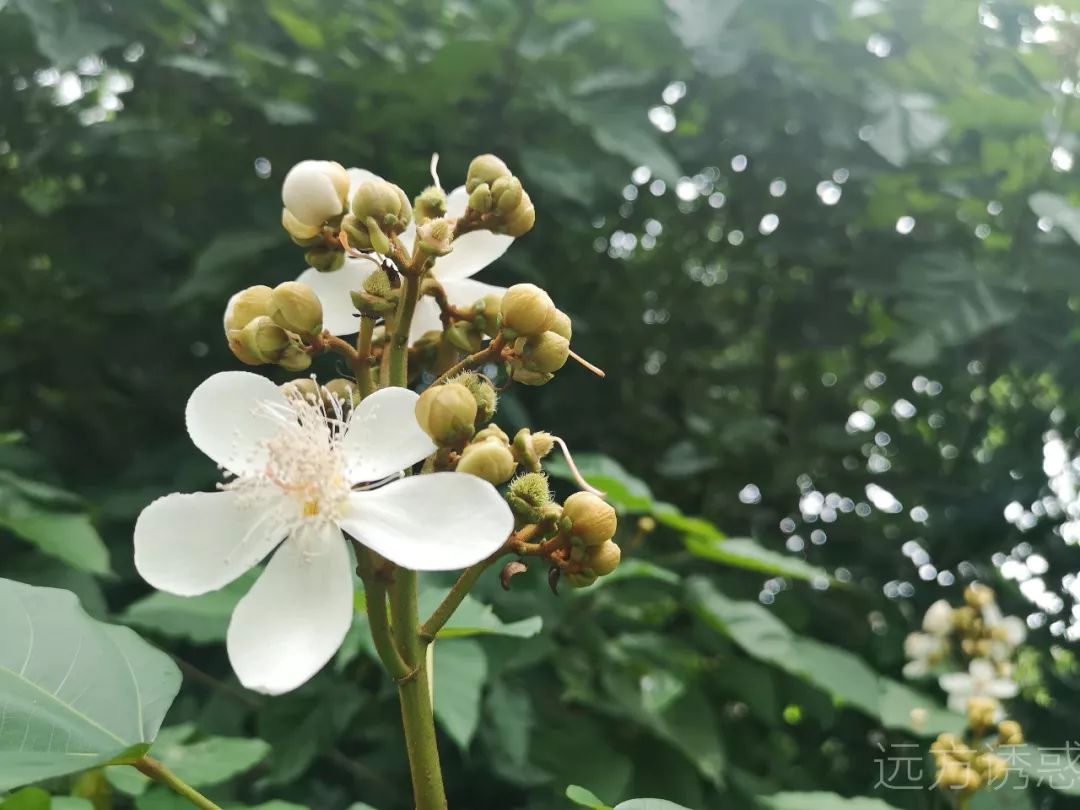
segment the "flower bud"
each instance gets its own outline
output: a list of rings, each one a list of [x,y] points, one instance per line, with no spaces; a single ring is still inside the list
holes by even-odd
[[[367,251],[372,249],[372,245],[367,226],[363,221],[359,219],[352,213],[348,213],[342,219],[340,227],[346,236],[349,246],[358,250]]]
[[[550,433],[543,431],[539,431],[531,434],[530,439],[531,439],[533,451],[538,459],[542,459],[550,453],[554,446],[554,438]]]
[[[965,600],[969,606],[976,609],[980,609],[994,602],[995,598],[994,591],[988,586],[976,582],[968,585],[964,592],[964,596]]]
[[[341,268],[344,264],[345,256],[342,251],[327,247],[315,247],[305,252],[305,259],[311,267],[322,272],[333,272]]]
[[[450,222],[446,218],[431,219],[417,228],[417,245],[425,254],[433,256],[442,256],[452,252],[453,228]]]
[[[972,730],[977,731],[991,727],[995,721],[999,706],[994,698],[983,696],[973,696],[968,699],[966,707],[967,723]]]
[[[482,346],[482,335],[472,324],[466,321],[457,321],[445,330],[446,340],[453,346],[463,352],[471,354],[479,351]]]
[[[319,227],[327,220],[342,213],[349,186],[349,176],[342,166],[334,162],[317,160],[304,160],[292,167],[286,175],[282,187],[282,200],[285,207],[298,222],[309,227]]]
[[[401,188],[387,181],[377,178],[372,178],[360,184],[351,201],[351,212],[359,221],[366,222],[370,217],[374,220],[377,228],[389,233],[397,233],[404,229],[412,219],[412,208],[407,196]]]
[[[524,196],[524,192],[520,180],[513,176],[504,176],[495,181],[490,188],[490,193],[498,214],[503,217],[512,214],[519,206]]]
[[[614,508],[598,496],[590,492],[581,491],[573,494],[566,499],[563,506],[563,515],[572,522],[570,533],[590,546],[599,546],[613,537],[617,526],[617,518]]]
[[[309,377],[305,378],[296,379],[279,386],[282,392],[290,399],[296,399],[313,404],[318,402],[321,397],[321,389],[315,379]]]
[[[564,366],[569,356],[569,341],[564,337],[550,330],[541,334],[524,338],[519,338],[515,345],[515,350],[521,355],[514,360],[527,370],[545,373],[553,373]]]
[[[505,163],[493,154],[483,154],[473,159],[468,167],[466,183],[466,191],[471,194],[481,183],[490,186],[501,177],[511,176],[511,172]]]
[[[522,192],[522,197],[518,207],[503,216],[501,224],[498,228],[498,232],[515,237],[520,237],[532,229],[535,223],[536,216],[534,207],[527,192]]]
[[[572,337],[572,325],[570,317],[560,310],[556,309],[556,314],[553,322],[549,329],[567,340],[570,341]]]
[[[333,398],[342,408],[348,410],[355,406],[360,400],[359,388],[354,380],[343,378],[336,378],[327,383],[322,389],[328,397]],[[334,412],[333,404],[329,403],[330,413]]]
[[[550,452],[554,444],[554,439],[549,433],[543,432],[532,433],[527,427],[518,431],[513,440],[513,449],[518,462],[530,470],[537,472],[540,468],[540,460]]]
[[[533,371],[520,367],[515,368],[511,366],[511,375],[514,382],[532,386],[538,386],[543,385],[551,381],[554,377],[553,373]]]
[[[544,290],[533,284],[524,283],[513,285],[504,293],[500,308],[503,325],[519,335],[537,335],[547,331],[556,319],[556,309],[550,297]]]
[[[969,792],[977,790],[981,785],[983,780],[979,774],[967,765],[956,761],[948,761],[943,764],[938,774],[937,782],[943,789]]]
[[[501,324],[501,311],[502,295],[497,293],[490,293],[474,303],[471,308],[475,325],[487,336],[494,337],[497,333]]]
[[[1023,744],[1024,738],[1020,724],[1012,720],[1004,720],[998,724],[998,740],[1000,745],[1006,745],[1011,746]]]
[[[466,387],[458,383],[448,383],[430,387],[421,394],[415,406],[416,419],[420,426],[438,445],[449,446],[462,443],[473,435],[477,409],[476,400]]]
[[[321,225],[307,225],[299,221],[291,211],[287,208],[283,208],[281,221],[283,227],[293,239],[298,241],[303,242],[313,239],[319,235],[321,231]]]
[[[1005,780],[1010,770],[1008,762],[1003,758],[994,754],[988,753],[983,753],[978,756],[974,763],[974,767],[978,770],[988,783],[999,783]]]
[[[224,317],[224,326],[226,333],[242,329],[256,317],[270,314],[271,302],[273,289],[265,285],[256,285],[245,289],[233,295],[228,301]]]
[[[446,216],[446,194],[442,189],[436,186],[429,186],[414,199],[414,213],[416,222],[419,226],[430,220]]]
[[[464,372],[456,377],[451,381],[465,386],[473,396],[477,404],[477,413],[476,422],[477,426],[485,424],[490,421],[496,411],[498,397],[494,387],[486,377],[474,372]]]
[[[487,183],[480,183],[470,194],[468,198],[468,208],[476,211],[480,213],[487,213],[492,209],[493,203],[491,190]]]
[[[533,509],[538,509],[550,503],[552,499],[547,476],[540,472],[530,472],[514,479],[511,483],[509,489],[509,495],[519,499]]]
[[[939,636],[945,635],[952,630],[953,622],[953,609],[946,600],[940,599],[933,603],[925,613],[922,624],[924,631]]]
[[[571,573],[565,574],[565,579],[572,588],[583,588],[588,587],[595,583],[598,577],[595,573],[583,571],[581,572]]]
[[[509,446],[510,442],[508,435],[498,426],[494,424],[491,424],[486,427],[475,434],[474,441],[482,441],[492,437],[498,438],[503,443]]]
[[[277,362],[279,366],[288,371],[295,372],[303,371],[309,368],[312,362],[311,356],[296,342],[292,342],[285,350],[281,357]]]
[[[276,363],[280,361],[286,350],[292,344],[292,338],[286,330],[276,323],[268,316],[258,316],[249,322],[240,332],[238,338],[243,349],[258,363]]]
[[[243,331],[239,329],[235,329],[226,331],[227,341],[230,351],[242,362],[248,365],[261,365],[262,361],[250,351],[246,347],[243,340]]]
[[[495,437],[481,442],[467,445],[464,449],[456,468],[458,472],[469,473],[485,480],[494,485],[500,485],[512,477],[516,468],[516,462],[508,447]]]
[[[613,572],[619,565],[621,558],[621,549],[615,542],[608,540],[598,546],[589,547],[586,556],[586,565],[599,576],[605,576]]]
[[[303,336],[310,336],[321,332],[323,315],[321,302],[315,292],[308,286],[300,282],[291,281],[280,284],[274,289],[272,295],[270,317],[282,328]]]

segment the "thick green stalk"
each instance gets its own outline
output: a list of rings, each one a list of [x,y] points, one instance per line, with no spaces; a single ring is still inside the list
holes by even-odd
[[[406,387],[408,378],[408,337],[419,296],[420,288],[419,278],[406,272],[403,276],[402,300],[387,350],[389,354],[389,385]]]
[[[375,320],[367,317],[361,317],[356,347],[357,352],[355,372],[358,385],[362,399],[374,391],[376,386],[371,367],[371,346]]]
[[[420,640],[425,645],[434,641],[437,634],[449,619],[479,578],[503,553],[502,548],[492,556],[464,570],[443,600],[424,623],[420,630]]]
[[[150,778],[163,784],[201,810],[221,810],[220,806],[214,803],[184,782],[161,762],[149,756],[144,756],[133,764],[134,767]]]

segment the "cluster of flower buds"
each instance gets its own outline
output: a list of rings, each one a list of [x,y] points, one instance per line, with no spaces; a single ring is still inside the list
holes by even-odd
[[[320,300],[311,288],[299,282],[285,282],[274,288],[262,285],[251,286],[230,297],[224,317],[224,328],[228,345],[235,356],[247,365],[275,364],[294,372],[306,370],[311,365],[310,347],[322,332],[322,308]]]
[[[491,153],[475,157],[469,165],[465,189],[469,195],[468,206],[491,231],[517,237],[531,230],[535,222],[535,210],[528,193],[524,191],[520,180],[512,174],[506,163]]]
[[[905,641],[905,650],[910,660],[904,671],[909,678],[937,673],[939,685],[948,695],[949,708],[965,715],[966,723],[964,739],[952,734],[941,734],[930,747],[937,766],[937,785],[967,797],[982,787],[1000,785],[1008,771],[1006,760],[994,752],[1001,746],[1017,745],[1023,742],[1022,730],[1016,721],[1006,719],[1002,701],[1018,694],[1018,686],[1012,678],[1014,655],[1026,637],[1026,626],[1020,618],[1003,616],[991,587],[974,582],[964,590],[964,605],[955,608],[942,599],[930,606],[923,618],[922,631],[910,634]]]

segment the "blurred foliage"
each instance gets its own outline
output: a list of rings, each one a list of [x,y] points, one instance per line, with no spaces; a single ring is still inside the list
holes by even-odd
[[[239,287],[294,278],[303,260],[278,227],[280,178],[294,161],[313,156],[369,168],[417,192],[436,150],[444,183],[457,185],[471,156],[491,150],[506,158],[537,201],[538,226],[481,278],[495,283],[540,280],[575,321],[575,349],[608,371],[606,381],[569,368],[552,386],[507,395],[498,420],[510,429],[528,420],[597,455],[585,467],[623,511],[625,567],[593,590],[551,596],[540,570],[515,578],[510,594],[485,577],[465,622],[436,646],[436,705],[452,807],[545,810],[655,796],[689,808],[932,808],[944,801],[924,791],[877,791],[881,745],[917,741],[907,709],[936,702],[899,682],[903,638],[930,600],[1017,563],[1040,588],[997,582],[1008,611],[1035,617],[1018,716],[1033,741],[1061,747],[1075,730],[1077,667],[1067,642],[1075,548],[1063,542],[1043,467],[1044,434],[1053,429],[1069,445],[1077,430],[1080,197],[1073,182],[1079,10],[1018,0],[381,0],[0,0],[0,431],[0,520],[5,578],[72,589],[91,615],[133,625],[179,660],[186,681],[155,752],[227,807],[402,810],[410,805],[395,698],[371,654],[361,620],[336,663],[292,696],[268,700],[243,692],[231,677],[220,639],[238,588],[188,602],[149,594],[130,562],[131,525],[140,508],[160,493],[211,486],[215,474],[183,435],[182,405],[199,380],[235,364],[220,335],[224,298]],[[113,769],[47,785],[107,807],[167,810],[184,805],[165,791]],[[1036,786],[981,797],[974,807],[1070,807],[1078,800]],[[48,807],[48,796],[30,788],[0,807]],[[1032,510],[1010,524],[1001,515],[1011,502]],[[86,801],[53,799],[53,808],[84,808]]]

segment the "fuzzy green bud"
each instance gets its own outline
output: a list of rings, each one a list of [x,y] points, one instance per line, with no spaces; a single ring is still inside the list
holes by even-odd
[[[384,298],[390,296],[392,292],[392,286],[388,275],[383,269],[379,268],[367,276],[362,284],[363,290],[371,295]]]
[[[470,444],[464,448],[456,469],[459,472],[472,474],[485,480],[494,485],[500,485],[512,477],[516,468],[516,462],[508,447],[495,437],[481,442]]]
[[[426,254],[433,256],[444,256],[452,251],[453,227],[449,220],[442,218],[437,218],[424,223],[417,228],[417,247]]]
[[[613,572],[619,565],[621,558],[621,549],[615,542],[608,540],[598,546],[592,546],[588,548],[585,561],[587,566],[599,576],[605,576]]]
[[[515,237],[520,237],[532,229],[536,219],[535,209],[527,192],[522,192],[521,200],[515,209],[503,215],[501,225],[497,228],[498,232]]]
[[[492,209],[493,203],[491,190],[487,183],[480,183],[470,194],[468,200],[468,208],[476,211],[480,213],[487,213]]]
[[[245,352],[258,363],[276,363],[280,361],[286,350],[292,344],[292,338],[286,330],[276,323],[268,316],[258,316],[249,322],[239,333],[238,339]]]
[[[553,373],[564,366],[569,356],[569,341],[564,337],[550,330],[541,334],[524,338],[519,338],[515,343],[515,349],[521,357],[516,360],[527,370],[544,373]]]
[[[510,176],[511,172],[506,164],[499,158],[492,154],[484,154],[478,156],[471,161],[467,171],[466,190],[471,194],[480,184],[486,184],[490,186],[501,177]]]
[[[224,317],[224,327],[227,334],[232,331],[242,329],[256,317],[270,314],[271,302],[273,291],[268,285],[256,285],[247,288],[233,295],[228,301]]]
[[[415,413],[418,424],[438,445],[449,446],[461,444],[474,434],[477,411],[477,402],[466,386],[458,383],[430,386],[420,396],[415,407]]]
[[[370,217],[376,222],[376,227],[390,233],[397,233],[404,229],[412,219],[412,208],[407,196],[401,188],[387,181],[377,178],[373,178],[360,184],[353,196],[351,203],[351,212],[360,222],[367,222]]]
[[[473,396],[477,404],[477,413],[476,422],[477,426],[483,425],[490,421],[496,411],[498,398],[495,388],[483,375],[473,372],[465,372],[455,377],[451,381],[465,386]]]
[[[516,478],[510,483],[509,494],[519,499],[534,509],[539,509],[551,503],[552,498],[548,482],[547,476],[540,472],[530,472]]]
[[[315,292],[308,285],[295,281],[289,281],[278,285],[273,291],[271,300],[270,315],[274,322],[288,331],[304,336],[310,336],[321,332],[323,315],[321,302]]]
[[[522,185],[518,178],[511,176],[504,176],[495,181],[490,190],[492,199],[495,204],[495,208],[498,215],[504,217],[514,212],[520,205],[524,195]]]
[[[519,335],[527,336],[540,334],[548,330],[556,319],[556,309],[549,295],[541,288],[533,284],[524,283],[511,286],[503,295],[500,308],[503,325]]]
[[[573,494],[566,499],[563,506],[563,515],[572,522],[570,533],[580,539],[588,546],[599,546],[613,537],[617,527],[617,518],[614,508],[598,496],[590,492],[581,491]]]
[[[442,189],[436,186],[429,186],[414,199],[414,216],[418,225],[433,219],[444,217],[446,213],[446,194]]]
[[[332,272],[341,268],[344,264],[345,256],[342,251],[327,247],[315,247],[305,252],[305,259],[311,267],[322,272]]]
[[[556,308],[556,314],[553,322],[548,331],[554,332],[569,341],[572,339],[572,324],[571,320],[567,314]]]

